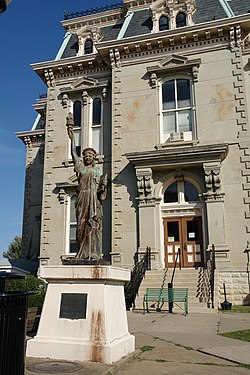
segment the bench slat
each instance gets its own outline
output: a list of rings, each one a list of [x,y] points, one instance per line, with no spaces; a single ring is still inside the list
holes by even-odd
[[[155,302],[160,303],[171,302],[175,303],[176,302],[184,302],[184,310],[186,315],[188,312],[188,288],[147,288],[143,300],[143,310],[149,312],[148,306],[148,302]]]

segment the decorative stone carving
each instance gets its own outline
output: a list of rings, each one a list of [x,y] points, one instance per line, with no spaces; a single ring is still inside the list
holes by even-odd
[[[64,93],[62,96],[62,105],[65,110],[67,108],[69,99],[68,94]]]
[[[243,48],[244,49],[250,48],[250,33],[248,33],[245,37],[242,42]]]
[[[115,49],[111,49],[110,52],[110,60],[112,68],[116,67],[119,68],[121,63],[120,58],[120,54],[118,49],[117,48]]]
[[[220,201],[224,199],[224,193],[221,192],[221,188],[220,169],[220,164],[218,163],[204,163],[203,165],[205,177],[205,183],[207,192],[203,194],[204,197],[206,201]]]
[[[150,7],[151,15],[153,23],[153,27],[152,32],[159,32],[159,20],[161,16],[167,16],[169,19],[169,25],[170,29],[176,28],[176,15],[180,12],[185,12],[187,19],[187,25],[189,26],[194,25],[193,16],[196,9],[196,5],[195,0],[181,0],[177,1],[171,0],[158,0],[153,3]]]
[[[152,169],[150,168],[143,168],[139,169],[136,169],[137,185],[139,196],[139,200],[142,201],[147,200],[151,200],[153,197],[153,193],[154,185],[152,177]]]
[[[55,85],[55,79],[54,74],[52,70],[53,69],[46,70],[48,69],[44,70],[44,76],[46,80],[46,83],[48,87],[54,87]]]

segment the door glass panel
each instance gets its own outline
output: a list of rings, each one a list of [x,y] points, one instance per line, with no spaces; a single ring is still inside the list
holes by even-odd
[[[199,228],[198,221],[194,220],[196,221],[187,221],[187,240],[190,241],[199,241]]]
[[[177,221],[175,222],[169,222],[167,223],[168,233],[168,242],[179,242],[179,226]]]

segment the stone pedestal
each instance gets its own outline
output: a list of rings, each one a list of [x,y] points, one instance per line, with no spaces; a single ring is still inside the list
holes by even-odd
[[[54,266],[42,267],[39,275],[49,283],[37,334],[34,339],[28,340],[26,355],[30,357],[45,357],[53,359],[57,359],[110,363],[114,362],[134,351],[135,345],[135,339],[128,331],[124,292],[124,282],[130,280],[130,270],[109,266],[95,265],[97,266]]]

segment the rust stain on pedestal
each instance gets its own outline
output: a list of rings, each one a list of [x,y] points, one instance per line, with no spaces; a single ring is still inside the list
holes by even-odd
[[[105,335],[104,316],[103,311],[100,310],[92,312],[91,318],[90,335],[91,346],[90,357],[90,361],[93,362],[104,362],[105,358],[104,357],[104,351]]]
[[[93,268],[92,275],[93,279],[98,279],[102,278],[103,274],[103,269],[99,266],[94,266]]]

